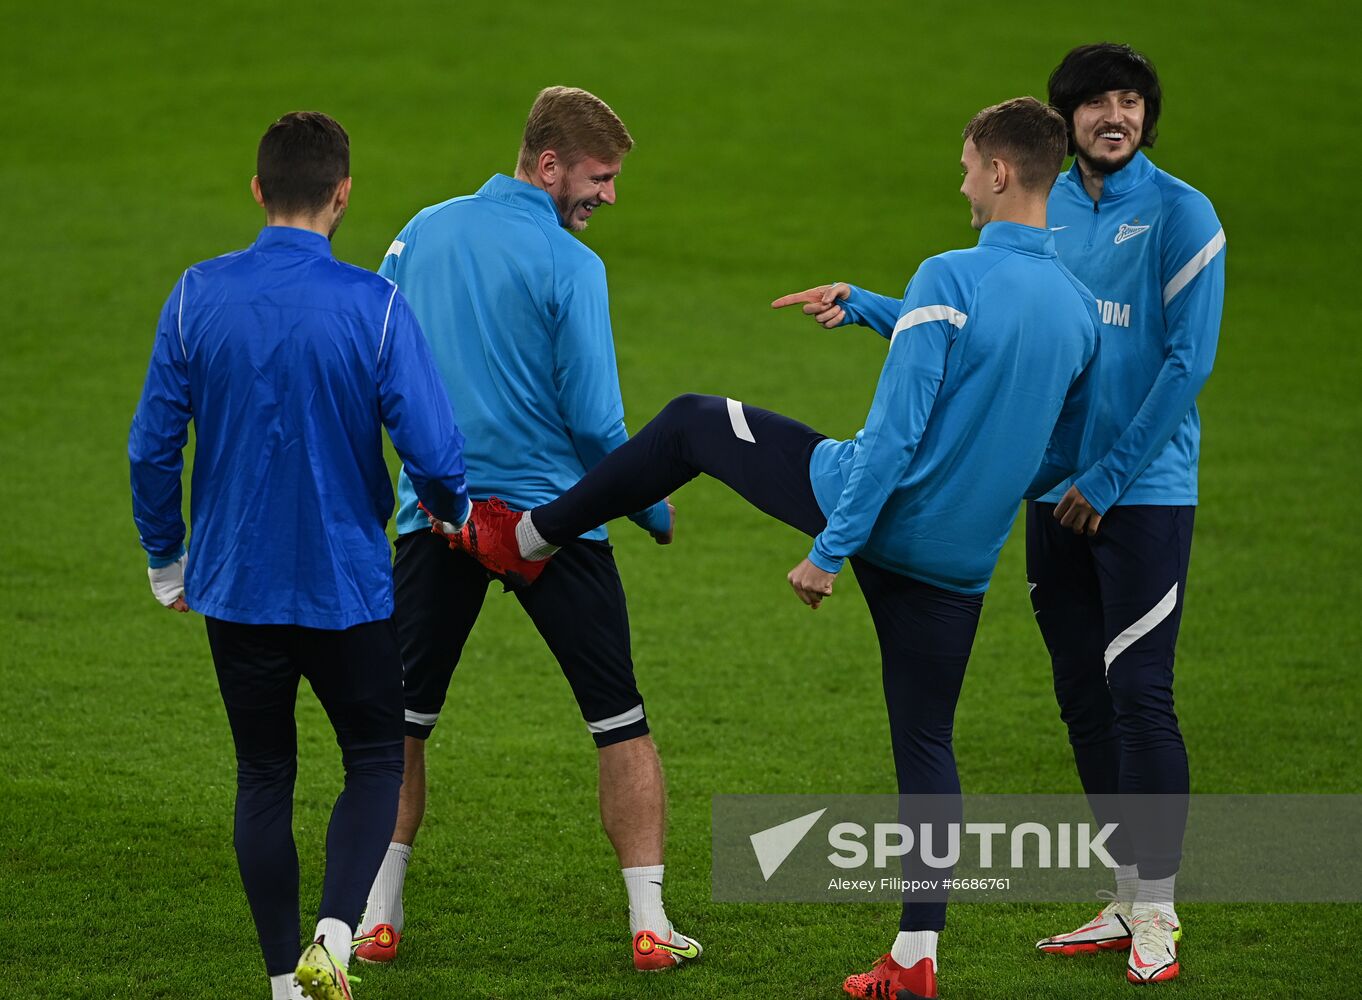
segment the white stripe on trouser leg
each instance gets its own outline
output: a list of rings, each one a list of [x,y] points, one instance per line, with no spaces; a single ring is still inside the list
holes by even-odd
[[[641,721],[644,717],[644,706],[640,704],[630,709],[613,717],[597,721],[588,721],[587,725],[590,732],[596,734],[612,731]]]
[[[1154,629],[1170,615],[1176,606],[1178,585],[1175,583],[1167,594],[1147,613],[1117,636],[1105,650],[1105,672],[1109,675],[1110,668],[1115,659],[1130,646]]]
[[[727,402],[727,408],[732,428],[736,437],[750,443],[755,443],[755,439],[746,421],[741,402],[728,397]]]
[[[410,710],[405,710],[405,721],[411,723],[424,726],[433,727],[439,719],[439,713],[421,713]]]

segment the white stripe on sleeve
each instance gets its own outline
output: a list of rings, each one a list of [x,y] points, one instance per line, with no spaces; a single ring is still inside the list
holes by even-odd
[[[1197,276],[1224,247],[1226,242],[1223,228],[1221,228],[1214,237],[1183,266],[1163,288],[1163,303],[1165,307]]]
[[[177,314],[177,333],[181,344],[183,356],[187,362],[187,351],[183,335],[183,312],[188,270],[182,275],[181,282],[181,292],[178,305]]]
[[[381,338],[378,350],[378,359],[381,359],[394,300],[398,290],[395,283],[387,306],[385,314]]]
[[[958,329],[963,327],[968,319],[968,315],[950,306],[939,304],[918,307],[906,313],[898,320],[891,334],[891,341],[897,334],[914,326],[929,322],[945,320]]]

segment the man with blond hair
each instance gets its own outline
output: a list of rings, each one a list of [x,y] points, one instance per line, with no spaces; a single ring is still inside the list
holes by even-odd
[[[633,140],[618,116],[598,97],[578,88],[550,87],[539,93],[528,118],[514,178],[496,174],[475,193],[426,208],[409,221],[388,250],[380,271],[400,286],[421,322],[468,439],[479,442],[465,451],[470,495],[484,501],[496,496],[524,509],[553,500],[626,440],[603,263],[570,232],[582,232],[597,209],[616,202],[616,179]],[[594,525],[564,546],[552,568],[536,581],[502,575],[556,657],[573,691],[599,753],[599,794],[602,822],[620,860],[628,893],[634,964],[644,970],[669,968],[700,955],[700,944],[674,930],[662,904],[665,786],[633,670],[625,597],[604,528]],[[436,724],[454,670],[491,582],[484,567],[431,532],[405,471],[399,479],[396,616],[405,666],[405,776],[392,844],[370,894],[356,955],[366,961],[392,961],[403,929],[402,889],[408,860],[425,808],[425,742]],[[673,510],[663,499],[629,517],[663,545],[671,541]]]

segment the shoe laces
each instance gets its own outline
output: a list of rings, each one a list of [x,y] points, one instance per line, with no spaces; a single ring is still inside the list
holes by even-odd
[[[1161,912],[1155,911],[1152,916],[1134,921],[1132,933],[1134,947],[1137,951],[1144,952],[1162,950],[1169,951],[1172,927]]]
[[[503,499],[496,497],[490,497],[486,504],[486,508],[498,514],[505,514],[510,512],[510,509]]]
[[[1099,919],[1114,915],[1120,915],[1121,908],[1130,906],[1129,902],[1121,899],[1118,894],[1109,890],[1097,890],[1095,894],[1098,899],[1108,900],[1099,913]]]

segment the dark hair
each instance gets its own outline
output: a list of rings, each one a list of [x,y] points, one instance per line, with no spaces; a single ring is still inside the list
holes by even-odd
[[[1153,148],[1157,135],[1157,122],[1161,111],[1162,97],[1157,71],[1148,58],[1128,45],[1115,43],[1096,43],[1073,48],[1063,59],[1048,78],[1048,102],[1063,116],[1069,132],[1070,152],[1074,152],[1073,139],[1073,115],[1078,106],[1094,96],[1114,90],[1133,90],[1139,92],[1144,101],[1145,112],[1140,145]]]
[[[1062,168],[1068,141],[1065,123],[1057,112],[1033,97],[1028,96],[1013,99],[981,110],[972,118],[963,131],[963,138],[973,141],[985,161],[996,157],[1006,161],[1015,168],[1020,185],[1030,190],[1047,193]]]
[[[336,188],[350,173],[349,135],[336,120],[321,112],[293,112],[285,115],[269,126],[259,143],[256,172],[267,211],[283,214],[314,214],[325,208]]]

